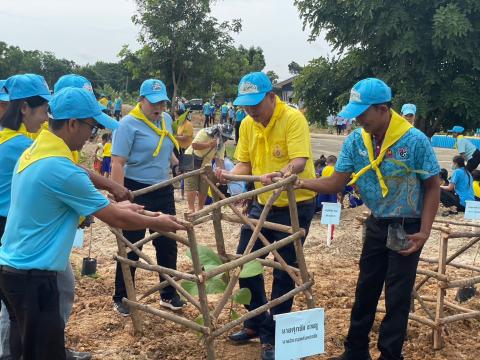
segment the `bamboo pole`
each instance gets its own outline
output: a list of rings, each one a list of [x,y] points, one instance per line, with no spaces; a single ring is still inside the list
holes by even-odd
[[[205,282],[201,281],[197,283],[198,290],[198,294],[202,316],[203,316],[204,326],[211,330],[212,324],[209,311],[207,294]],[[188,238],[191,245],[190,249],[191,253],[192,262],[195,273],[198,275],[202,274],[202,266],[200,262],[198,251],[196,238],[194,229],[187,229]],[[205,340],[207,352],[207,360],[215,360],[214,338],[209,336]]]
[[[205,223],[209,221],[213,220],[213,214],[209,214],[196,220],[190,223],[194,226],[199,225],[203,223]],[[187,215],[188,217],[188,214]]]
[[[451,225],[467,226],[472,227],[480,227],[480,224],[478,223],[466,222],[451,220],[435,219],[434,222],[439,223]]]
[[[263,228],[291,234],[294,233],[294,232],[290,226],[278,224],[276,223],[265,221],[263,224]],[[244,223],[241,219],[236,216],[234,216],[226,214],[222,214],[222,218],[223,220],[231,222],[240,224],[244,224]],[[257,225],[258,221],[257,219],[250,219],[255,226]]]
[[[201,310],[201,307],[199,302],[191,295],[178,283],[174,280],[170,276],[166,274],[162,274],[162,275],[171,286],[173,287],[191,303],[198,309]]]
[[[132,301],[136,301],[136,294],[132,276],[130,268],[126,263],[120,262],[120,264],[123,276],[128,299]],[[143,333],[143,321],[140,312],[136,308],[132,308],[131,314],[132,322],[135,336],[141,336]],[[124,243],[123,243],[118,235],[116,235],[117,244],[118,250],[118,254],[123,257],[127,258],[126,247]],[[125,298],[122,299],[125,300]]]
[[[419,295],[417,291],[413,290],[412,293],[414,298],[417,299],[421,307],[432,321],[435,321],[435,316],[430,310],[427,305],[424,301]]]
[[[441,349],[444,345],[442,335],[443,329],[441,325],[442,318],[444,317],[444,304],[445,290],[439,286],[437,286],[437,296],[435,318],[435,322],[438,327],[433,330],[433,346],[435,350]],[[438,275],[445,275],[446,268],[447,262],[448,242],[449,236],[448,234],[442,234],[439,243],[439,258]]]
[[[289,183],[296,181],[296,176],[293,175],[280,181],[248,192],[239,194],[232,197],[227,198],[223,195],[218,194],[222,200],[212,204],[188,216],[188,221],[193,221],[210,213],[215,209],[237,202],[237,201],[253,197],[253,196],[271,191],[280,188]],[[209,184],[212,188],[212,184],[216,188],[215,184],[209,180]]]
[[[280,254],[275,250],[273,250],[272,253],[275,259],[281,264],[284,269],[294,281],[298,286],[301,285],[301,281],[299,277],[293,272],[289,269],[288,265]],[[231,204],[229,206],[235,214],[241,218],[243,222],[247,225],[254,231],[255,227],[248,217],[242,214],[241,211]],[[259,237],[263,244],[266,246],[270,245],[270,243],[261,232]],[[220,192],[217,193],[222,199],[225,196]]]
[[[308,288],[312,286],[313,282],[314,281],[310,280],[309,281],[295,288],[289,292],[275,299],[270,301],[263,305],[249,312],[237,319],[225,325],[219,329],[215,330],[211,335],[211,337],[217,337],[226,332],[245,321],[254,317],[288,300],[293,297],[298,293],[303,291]]]
[[[452,288],[462,287],[469,286],[479,283],[480,283],[480,276],[475,276],[477,277],[473,277],[465,279],[450,281],[447,283],[446,283],[444,287],[445,289]]]
[[[455,310],[468,313],[472,312],[476,312],[475,310],[469,309],[456,304],[450,302],[446,300],[444,300],[444,304],[445,306],[454,310]],[[422,298],[424,301],[431,302],[436,302],[436,298],[427,296],[422,296]]]
[[[134,245],[127,239],[125,238],[121,232],[117,229],[110,227],[110,230],[116,235],[117,239],[119,239],[136,254],[141,258],[145,260],[148,264],[153,265],[153,262],[149,256],[145,254]]]
[[[221,208],[216,208],[212,210],[213,219],[213,223],[215,238],[216,243],[217,253],[220,257],[226,257],[225,241],[224,238],[222,224],[222,215]],[[216,178],[211,167],[206,167],[206,173],[201,175],[202,177],[206,177],[210,179],[213,184]],[[214,202],[220,201],[220,198],[217,193],[218,192],[212,191],[212,197]]]
[[[199,175],[203,173],[205,171],[203,167],[200,169],[194,170],[190,172],[182,174],[173,178],[141,189],[132,192],[134,197],[137,197],[157,190],[172,184],[176,182],[187,178],[193,176]]]
[[[455,258],[459,256],[474,245],[479,241],[480,241],[480,237],[478,237],[471,240],[456,251],[446,259],[446,265],[450,264]],[[417,290],[417,291],[427,282],[430,277],[426,276],[415,286],[415,290]],[[435,271],[438,271],[438,265],[436,269]],[[447,235],[448,236],[449,235],[445,233],[445,235]]]
[[[474,233],[470,231],[468,232],[453,232],[449,234],[449,238],[451,239],[460,238],[465,238],[480,237],[480,233]]]
[[[195,275],[190,274],[181,272],[177,270],[172,269],[160,266],[161,265],[152,265],[144,263],[140,261],[134,261],[124,257],[114,255],[114,259],[128,265],[146,270],[154,271],[161,274],[161,275],[165,274],[187,280],[199,283],[200,279]]]
[[[152,234],[148,237],[141,240],[137,241],[134,245],[138,247],[142,246],[160,236],[163,236],[176,241],[186,246],[189,246],[188,240],[184,237],[175,233],[169,232],[157,232]]]
[[[257,258],[256,260],[260,262],[263,266],[265,266],[280,270],[283,270],[283,268],[279,263],[272,260],[268,259]],[[231,260],[237,259],[241,257],[241,255],[227,255],[228,259]],[[292,266],[288,266],[290,267],[288,268],[294,272],[299,274],[299,269]]]
[[[209,279],[215,276],[233,269],[237,267],[241,266],[250,261],[254,260],[259,257],[263,256],[274,250],[282,247],[294,241],[294,240],[303,236],[302,232],[298,232],[283,239],[276,242],[272,243],[257,250],[241,257],[219,266],[209,271],[204,275],[205,279]]]
[[[292,228],[294,232],[300,231],[300,226],[298,216],[298,210],[293,186],[291,183],[287,185],[287,194],[289,202],[289,209]],[[296,260],[300,271],[301,278],[303,283],[307,282],[309,280],[309,276],[304,255],[303,250],[303,245],[300,238],[294,241],[294,247],[296,256]],[[307,307],[311,309],[315,308],[315,301],[312,292],[306,291],[304,294],[306,299]]]
[[[453,315],[445,317],[441,319],[441,323],[442,325],[457,321],[475,318],[480,318],[480,311],[474,311],[476,312],[472,312],[461,314]]]
[[[248,243],[243,253],[243,257],[244,256],[250,253],[256,242],[258,238],[260,232],[273,204],[280,195],[282,191],[282,188],[275,190],[270,196],[262,211],[255,229],[252,233]],[[217,319],[225,305],[232,294],[234,288],[238,281],[241,270],[239,266],[235,270],[230,279],[226,289],[223,295],[217,303],[215,307],[212,316]]]
[[[211,332],[207,327],[199,325],[197,323],[179,316],[166,311],[160,310],[152,307],[148,305],[138,303],[124,298],[123,302],[131,308],[141,310],[174,322],[189,328],[207,335]]]
[[[418,268],[417,270],[417,274],[427,275],[428,276],[444,282],[448,281],[448,277],[446,275],[442,275],[437,272],[425,269]]]
[[[453,262],[448,263],[448,265],[456,268],[474,271],[475,272],[480,272],[480,267],[473,266],[465,264],[461,264],[456,262],[451,261]],[[437,259],[433,259],[420,257],[420,260],[424,262],[435,264],[438,264],[438,260]]]

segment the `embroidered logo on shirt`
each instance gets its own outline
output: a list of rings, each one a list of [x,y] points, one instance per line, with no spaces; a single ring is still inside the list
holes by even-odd
[[[283,152],[280,146],[281,145],[276,144],[274,148],[273,155],[278,158],[279,158],[283,156]]]
[[[250,82],[245,82],[240,85],[239,92],[240,95],[250,94],[254,94],[259,93],[258,87],[254,84]]]
[[[398,153],[401,158],[406,158],[408,155],[408,148],[406,147],[401,147],[398,149]]]
[[[350,101],[352,102],[356,102],[361,103],[361,94],[357,91],[354,89],[352,89],[350,95]]]
[[[366,157],[368,154],[366,150],[363,150],[359,149],[358,151],[360,156]]]

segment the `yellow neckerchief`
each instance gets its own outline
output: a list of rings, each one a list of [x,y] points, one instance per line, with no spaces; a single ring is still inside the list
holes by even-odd
[[[21,172],[29,166],[42,159],[52,157],[64,157],[74,162],[72,152],[61,138],[52,133],[48,130],[42,130],[32,145],[24,151],[20,158],[17,173]]]
[[[14,130],[7,128],[2,129],[0,132],[0,144],[2,144],[13,138],[17,136],[23,135],[27,137],[29,137],[29,133],[28,133],[24,124],[22,122],[19,129],[18,130]]]
[[[359,171],[347,185],[352,185],[356,183],[360,177],[370,170],[375,170],[382,192],[382,196],[386,197],[388,193],[388,188],[385,183],[384,179],[380,170],[380,166],[388,149],[392,147],[397,141],[401,139],[408,130],[413,127],[408,121],[402,118],[399,114],[392,110],[391,111],[391,119],[382,144],[380,152],[377,158],[375,160],[375,153],[372,141],[372,136],[363,129],[361,133],[363,141],[368,153],[370,164]]]
[[[160,129],[156,126],[149,120],[147,118],[142,111],[140,103],[137,103],[136,107],[130,111],[129,115],[133,116],[138,120],[142,121],[156,133],[160,138],[159,142],[153,154],[154,157],[158,156],[165,136],[168,136],[175,146],[178,151],[179,145],[177,139],[166,129],[165,118],[162,112],[162,129]]]
[[[458,135],[455,142],[454,147],[456,149],[458,149],[458,141],[463,139],[465,137],[462,135]]]
[[[285,109],[287,105],[283,102],[282,102],[278,96],[276,96],[276,102],[275,109],[271,118],[266,128],[261,124],[255,121],[253,123],[253,128],[255,132],[257,139],[257,146],[263,148],[263,152],[257,148],[255,156],[255,163],[258,167],[263,169],[263,164],[269,156],[270,152],[270,145],[268,141],[269,135],[274,127],[277,120],[282,116]]]

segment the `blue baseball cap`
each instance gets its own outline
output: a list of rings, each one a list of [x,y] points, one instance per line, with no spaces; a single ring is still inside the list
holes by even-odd
[[[155,79],[146,79],[142,84],[140,88],[140,96],[144,96],[150,103],[156,103],[162,101],[170,101],[167,95],[166,88],[165,84],[161,80]]]
[[[69,87],[79,88],[83,88],[92,93],[94,97],[93,87],[90,81],[84,77],[80,75],[74,74],[68,74],[60,77],[54,85],[54,93],[56,93],[64,88]],[[102,111],[107,109],[107,107],[100,103],[98,103]]]
[[[19,75],[15,75],[8,78],[4,86],[8,92],[10,101],[27,98],[35,96],[39,96],[43,98],[48,101],[52,98],[50,91],[44,77],[36,74],[21,74]]]
[[[95,120],[101,125],[109,129],[116,129],[119,125],[117,121],[103,113],[99,106],[99,105],[92,93],[83,88],[67,87],[55,93],[52,99],[49,103],[51,113],[54,120],[79,119],[93,118]]]
[[[451,129],[447,131],[451,133],[456,133],[460,134],[463,133],[465,129],[461,126],[456,125]]]
[[[272,91],[273,87],[271,82],[267,75],[262,72],[253,72],[244,76],[240,81],[238,87],[238,95],[232,105],[239,106],[255,106],[259,104],[265,97],[268,92]]]
[[[416,113],[416,105],[412,104],[404,104],[401,109],[401,114],[404,115],[415,115]]]
[[[4,102],[8,102],[9,100],[9,95],[8,95],[4,86],[6,82],[6,80],[0,80],[0,101]]]
[[[355,118],[359,116],[367,110],[372,105],[380,104],[390,102],[392,99],[392,91],[382,80],[375,78],[368,78],[357,82],[351,90],[349,102],[338,115],[338,116],[349,119]]]
[[[54,94],[64,88],[68,87],[83,88],[92,93],[93,93],[93,88],[91,82],[83,76],[75,74],[68,74],[60,77],[54,85]]]

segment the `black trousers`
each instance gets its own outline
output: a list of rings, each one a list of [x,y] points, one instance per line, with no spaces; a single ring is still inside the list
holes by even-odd
[[[11,319],[10,340],[10,349],[13,359],[36,360],[66,359],[64,339],[64,331],[65,325],[60,313],[56,273],[48,272],[44,275],[37,275],[40,271],[36,270],[37,274],[33,275],[27,274],[18,274],[0,270],[0,298],[6,305]]]
[[[378,346],[382,360],[402,360],[402,348],[406,333],[411,302],[411,295],[415,280],[417,267],[421,250],[409,256],[403,256],[387,248],[386,243],[389,224],[403,221],[399,219],[376,219],[370,215],[364,226],[364,243],[359,265],[360,269],[355,296],[355,301],[352,309],[349,332],[345,342],[345,347],[348,360],[362,360],[369,359],[369,336],[375,317],[378,301],[385,284],[386,314],[382,321],[379,331]],[[418,232],[420,228],[420,219],[406,219],[404,225],[405,230],[409,235]]]
[[[440,202],[446,207],[451,207],[455,206],[459,212],[463,212],[465,211],[465,207],[464,206],[460,204],[460,199],[458,195],[451,191],[448,191],[444,189],[441,189]]]
[[[239,134],[241,122],[236,121],[235,124],[235,142],[237,145],[239,138]]]
[[[169,186],[158,190],[135,198],[135,202],[145,206],[145,210],[154,211],[159,211],[166,214],[176,215],[175,207],[173,186]],[[157,264],[169,268],[176,269],[177,261],[177,243],[173,240],[162,236],[153,240],[153,246],[155,247]],[[127,296],[124,280],[120,264],[117,262],[115,282],[115,292],[112,300],[117,302],[122,300],[122,298]],[[134,243],[144,238],[146,230],[139,230],[137,231],[123,231],[123,235],[131,242]],[[124,183],[128,189],[133,191],[149,186],[130,179],[125,178]],[[176,292],[174,288],[170,286],[165,288],[161,292],[162,299],[172,299]],[[127,256],[130,260],[137,261],[140,257],[130,250]],[[132,278],[135,279],[135,272],[136,268],[131,267]],[[159,280],[164,280],[161,276]]]
[[[293,297],[291,299],[272,308],[269,313],[265,312],[244,322],[245,327],[255,330],[259,335],[262,343],[275,344],[275,323],[273,319],[273,315],[290,312],[293,304]],[[263,275],[258,275],[254,277],[239,279],[240,288],[249,288],[252,294],[252,298],[250,304],[245,306],[247,310],[251,311],[267,303],[267,299],[265,289]],[[286,272],[275,269],[273,271],[273,281],[271,299],[275,299],[293,290],[295,286],[294,282]],[[304,229],[308,233],[311,221],[315,211],[314,200],[305,204],[298,205],[298,212],[300,227]],[[286,208],[273,208],[267,217],[267,221],[273,222],[290,226],[291,222],[288,207]],[[297,266],[295,250],[292,242],[290,244],[279,249],[278,251],[288,265]],[[240,241],[237,250],[237,254],[243,254],[245,249],[252,234],[252,230],[248,227],[244,225],[241,230]],[[282,232],[266,229],[264,229],[260,232],[272,243],[282,239],[289,235]],[[258,219],[264,207],[255,202],[251,207],[248,218]],[[263,247],[263,243],[257,239],[252,251],[258,250]],[[305,239],[306,238],[302,238],[302,245]]]
[[[209,126],[211,121],[211,115],[203,115],[205,116],[204,125],[203,127],[205,128]]]
[[[467,161],[466,167],[469,172],[471,172],[476,169],[477,169],[480,163],[480,152],[477,148],[473,154],[471,159]]]
[[[5,230],[6,222],[7,218],[2,216],[0,216],[0,246],[1,244],[1,239],[3,235]]]

